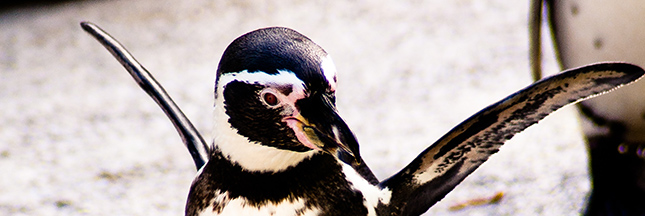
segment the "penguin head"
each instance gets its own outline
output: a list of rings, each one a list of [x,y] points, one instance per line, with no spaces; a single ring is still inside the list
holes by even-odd
[[[272,170],[269,164],[260,164],[264,157],[282,157],[274,160],[283,160],[284,164],[278,170],[293,165],[289,161],[297,162],[318,152],[328,153],[338,157],[347,163],[361,162],[356,138],[338,113],[335,105],[336,69],[331,59],[323,49],[305,36],[289,28],[273,27],[252,31],[234,40],[226,49],[219,64],[215,86],[215,146],[225,155],[245,168],[256,170]],[[249,168],[257,165],[258,169]]]

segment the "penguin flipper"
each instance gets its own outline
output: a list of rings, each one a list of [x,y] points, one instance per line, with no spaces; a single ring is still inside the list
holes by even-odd
[[[205,163],[204,158],[207,158],[209,148],[205,141],[190,121],[175,103],[165,90],[143,66],[115,39],[96,25],[89,22],[81,22],[81,27],[103,45],[125,68],[145,92],[157,103],[172,122],[190,153],[197,168],[200,169]]]
[[[640,67],[625,63],[598,63],[574,69],[540,80],[500,101],[485,108],[455,127],[423,152],[401,171],[388,179],[380,183],[379,187],[388,189],[392,192],[389,206],[393,212],[399,212],[403,215],[417,215],[422,213],[441,199],[471,173],[489,158],[493,154],[497,152],[504,142],[563,106],[596,96],[637,80],[645,73]]]

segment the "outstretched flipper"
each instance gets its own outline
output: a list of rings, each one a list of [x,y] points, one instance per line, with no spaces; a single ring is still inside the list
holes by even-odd
[[[560,74],[543,79],[482,110],[457,126],[424,151],[406,167],[394,176],[380,183],[381,188],[388,188],[392,193],[391,201],[388,205],[391,212],[398,213],[402,215],[417,215],[422,213],[441,199],[465,178],[489,158],[493,154],[497,152],[504,142],[559,108],[612,90],[618,87],[632,82],[640,78],[645,72],[640,67],[625,63],[600,63],[566,71]]]
[[[89,22],[82,22],[81,25],[83,29],[99,41],[125,68],[145,92],[150,95],[166,114],[168,116],[178,132],[192,157],[198,170],[205,164],[204,158],[207,158],[207,152],[209,148],[205,141],[187,117],[183,113],[164,89],[144,67],[115,39],[97,26]]]

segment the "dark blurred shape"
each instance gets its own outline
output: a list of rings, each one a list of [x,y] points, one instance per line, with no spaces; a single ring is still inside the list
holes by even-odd
[[[77,0],[8,0],[4,1],[0,1],[0,13],[10,10],[14,9],[23,8],[46,6],[53,6],[63,4],[69,2],[79,1]]]
[[[592,184],[587,206],[583,214],[587,216],[606,215],[645,215],[645,82],[641,81],[628,87],[579,103],[578,107],[581,115],[582,127],[588,146],[591,178]],[[619,61],[632,63],[641,66],[645,65],[645,21],[642,17],[645,12],[645,1],[633,0],[614,1],[606,0],[533,0],[530,19],[531,61],[533,76],[537,79],[541,78],[540,69],[540,36],[541,16],[545,14],[554,40],[556,58],[564,69],[601,61]]]

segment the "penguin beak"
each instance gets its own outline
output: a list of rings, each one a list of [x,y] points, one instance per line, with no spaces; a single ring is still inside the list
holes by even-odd
[[[286,117],[283,119],[287,124],[295,133],[298,140],[305,146],[315,150],[322,150],[336,156],[347,164],[357,164],[361,161],[358,148],[358,143],[353,133],[338,114],[333,103],[329,96],[321,95],[323,96],[304,98],[295,103],[299,110],[299,112],[293,116]]]

